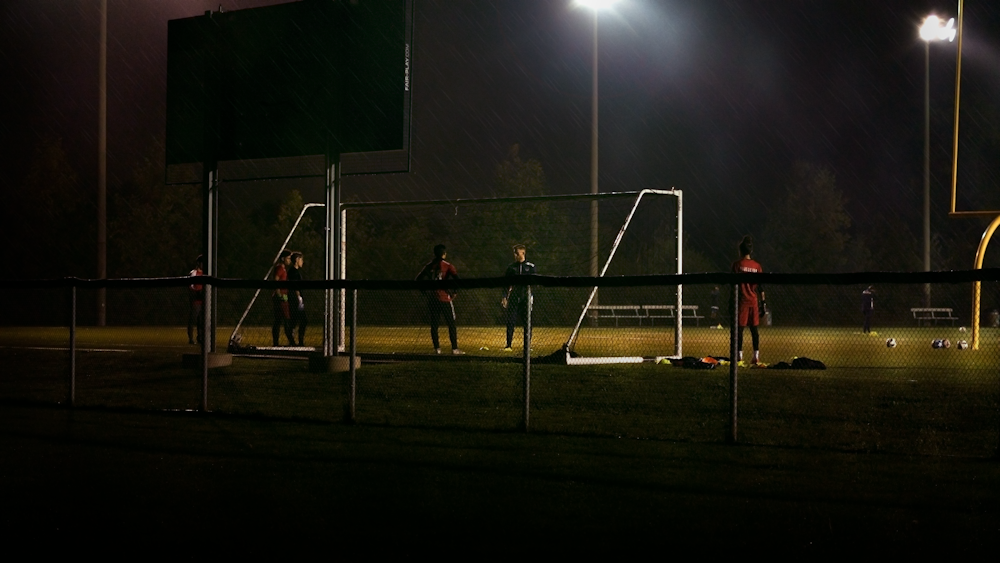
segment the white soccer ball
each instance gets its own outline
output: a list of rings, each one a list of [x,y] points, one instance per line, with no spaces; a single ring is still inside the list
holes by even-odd
[[[966,332],[966,327],[962,326],[958,328],[959,332]]]
[[[890,338],[886,340],[886,346],[889,348],[894,348],[897,346],[897,342],[895,338]]]
[[[960,350],[965,350],[969,348],[969,346],[968,342],[964,340],[961,340],[957,342],[957,348]]]

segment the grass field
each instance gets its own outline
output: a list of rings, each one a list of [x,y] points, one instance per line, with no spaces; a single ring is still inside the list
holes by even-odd
[[[825,361],[827,371],[741,369],[739,389],[739,440],[754,444],[991,457],[997,451],[1000,362],[996,329],[984,330],[982,350],[931,349],[932,338],[963,338],[957,328],[894,328],[872,337],[851,329],[762,328],[764,359],[772,363],[802,355]],[[613,436],[705,442],[723,441],[729,419],[729,378],[727,370],[699,371],[658,364],[575,367],[535,364],[531,372],[531,430],[566,435]],[[428,354],[425,361],[364,363],[358,373],[357,420],[362,424],[497,431],[518,430],[523,416],[523,384],[519,350],[502,353],[502,327],[460,328],[460,343],[469,355],[459,359]],[[179,354],[198,350],[187,344],[184,329],[168,327],[84,327],[78,333],[77,405],[160,410],[197,410],[201,402],[200,372],[181,368]],[[305,361],[236,357],[232,366],[211,371],[208,406],[215,412],[337,422],[344,417],[348,386],[343,375],[311,373]],[[0,328],[0,356],[7,367],[0,376],[0,398],[53,404],[65,402],[68,388],[67,331],[63,328]],[[654,355],[672,352],[673,333],[670,328],[623,327],[584,330],[576,350],[585,355]],[[358,336],[359,354],[424,354],[430,351],[426,327],[363,327]],[[697,356],[727,354],[728,331],[708,328],[685,328],[684,354]],[[559,348],[568,332],[565,328],[538,327],[532,344],[536,358]],[[883,345],[889,335],[900,343],[892,350]],[[219,342],[226,342],[230,330],[219,329]]]
[[[491,344],[501,330],[459,328],[462,345],[472,357],[364,364],[358,372],[357,425],[342,425],[348,386],[343,375],[311,373],[305,361],[240,357],[209,375],[210,417],[196,412],[201,400],[200,371],[181,368],[180,354],[193,351],[182,328],[80,328],[76,409],[64,409],[69,361],[65,328],[0,328],[0,458],[4,459],[0,492],[0,526],[23,541],[44,540],[49,549],[70,549],[107,537],[191,553],[201,549],[185,542],[205,542],[228,554],[272,548],[286,553],[321,544],[351,556],[432,554],[488,558],[500,554],[634,553],[695,547],[702,553],[725,551],[784,553],[984,554],[1000,544],[1000,466],[994,460],[999,436],[997,332],[985,331],[982,351],[932,350],[931,338],[962,336],[956,329],[895,329],[871,337],[846,329],[763,329],[764,360],[772,362],[805,355],[827,362],[826,371],[744,369],[740,370],[740,447],[726,445],[730,382],[727,370],[699,371],[654,364],[576,367],[542,364],[532,366],[531,434],[522,434],[522,365],[476,359],[506,357]],[[630,354],[656,355],[673,342],[669,329],[588,329],[578,349],[591,355],[628,347]],[[359,330],[359,350],[363,353],[427,353],[426,327]],[[685,331],[685,354],[724,354],[728,347],[726,331],[695,327]],[[535,355],[557,349],[567,331],[536,329]],[[891,351],[883,346],[888,335],[901,343]]]
[[[929,367],[958,370],[1000,367],[1000,329],[981,328],[981,349],[975,352],[957,350],[957,341],[970,340],[972,334],[957,327],[886,327],[874,335],[864,335],[857,328],[761,327],[763,359],[771,364],[800,355],[820,359],[830,367]],[[652,356],[673,354],[673,331],[672,327],[623,326],[582,329],[575,350],[585,356],[635,355]],[[79,327],[76,344],[83,349],[123,349],[191,352],[196,348],[188,345],[184,327],[123,326],[119,327]],[[427,326],[361,326],[358,331],[359,354],[430,354],[432,350]],[[0,327],[0,348],[65,348],[68,344],[68,330],[64,327]],[[459,345],[469,355],[487,357],[511,357],[511,353],[503,353],[504,331],[503,326],[475,327],[460,326]],[[727,356],[729,352],[729,330],[704,327],[684,327],[684,355],[701,356]],[[559,349],[569,336],[570,328],[541,326],[533,329],[533,356],[543,355]],[[244,327],[244,345],[270,346],[270,327]],[[954,344],[950,350],[933,350],[930,341],[946,337]],[[321,347],[321,333],[318,328],[307,333],[306,345]],[[216,340],[224,347],[232,331],[232,327],[219,327]],[[521,335],[519,330],[514,339],[515,356],[520,357]],[[886,349],[885,340],[891,336],[899,343],[895,349]],[[441,329],[442,341],[447,348],[447,330]],[[749,350],[749,336],[747,332],[745,346]]]

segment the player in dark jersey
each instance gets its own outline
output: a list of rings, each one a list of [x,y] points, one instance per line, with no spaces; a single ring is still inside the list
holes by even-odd
[[[272,295],[272,299],[274,319],[272,327],[272,336],[273,346],[279,346],[279,335],[283,325],[289,346],[294,346],[294,340],[292,334],[291,319],[288,301],[288,288],[277,288]],[[272,280],[277,281],[287,281],[287,268],[291,262],[291,252],[287,250],[282,250],[273,269]]]
[[[294,330],[297,325],[298,328],[298,346],[304,346],[304,337],[307,325],[307,320],[304,299],[300,290],[296,288],[289,291],[290,316],[291,315],[290,325],[294,335]],[[291,265],[287,272],[287,279],[290,281],[302,281],[301,269],[304,263],[304,255],[300,252],[292,252],[291,257]]]
[[[739,283],[739,300],[737,309],[738,321],[738,352],[737,361],[743,361],[743,341],[744,327],[750,328],[754,353],[751,364],[756,364],[760,362],[760,347],[758,326],[761,313],[761,307],[766,311],[766,298],[762,287],[755,283]],[[748,235],[743,238],[739,246],[741,258],[732,264],[732,273],[763,273],[762,265],[750,258],[753,251],[753,242],[751,237]],[[761,306],[758,305],[758,293],[760,298]]]
[[[501,305],[506,309],[506,346],[504,351],[512,351],[512,344],[515,324],[523,324],[527,316],[528,296],[526,285],[512,285],[507,288],[501,301]],[[524,245],[518,244],[513,247],[515,261],[505,270],[505,277],[535,274],[537,269],[533,263],[526,261],[526,249]]]
[[[431,338],[436,353],[441,354],[438,332],[439,320],[442,315],[448,325],[450,342],[452,347],[452,354],[457,355],[465,354],[458,347],[453,300],[455,295],[455,290],[438,289],[426,293],[428,308],[430,315]],[[453,265],[445,260],[447,253],[445,245],[441,244],[434,247],[435,258],[425,265],[416,278],[418,280],[437,280],[458,279],[457,269]]]
[[[871,321],[874,308],[874,290],[872,286],[868,286],[862,293],[862,312],[864,316],[864,323],[863,332],[867,334],[871,333]]]

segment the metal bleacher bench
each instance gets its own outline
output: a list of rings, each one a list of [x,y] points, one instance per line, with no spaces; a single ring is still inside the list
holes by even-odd
[[[618,326],[619,320],[623,319],[630,320],[636,320],[640,326],[644,319],[649,319],[651,325],[655,324],[655,319],[675,319],[676,307],[672,305],[592,305],[589,309],[595,313],[598,319],[606,318],[615,320],[615,326]],[[698,305],[682,305],[682,320],[694,319],[698,325],[705,316],[698,315]]]
[[[938,321],[950,321],[953,326],[958,317],[953,316],[953,308],[911,308],[911,312],[919,327],[925,322],[928,324],[937,324]]]

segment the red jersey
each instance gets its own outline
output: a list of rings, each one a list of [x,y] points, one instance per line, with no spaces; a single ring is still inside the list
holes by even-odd
[[[759,263],[751,259],[743,258],[733,263],[732,268],[732,273],[763,273],[763,268]],[[740,283],[740,301],[752,303],[756,306],[758,284],[754,283]]]
[[[199,284],[190,284],[189,289],[189,295],[192,301],[200,302],[203,301],[203,285]],[[199,267],[190,272],[190,277],[202,276],[203,272]]]
[[[416,279],[421,280],[430,279],[437,280],[458,279],[457,269],[447,261],[435,258],[424,267]],[[454,295],[454,290],[442,290],[435,290],[437,299],[441,302],[445,303],[452,302]]]
[[[287,281],[287,272],[285,267],[283,263],[278,263],[275,267],[273,277],[273,281]],[[279,288],[275,290],[275,295],[283,296],[288,294],[288,288]]]

